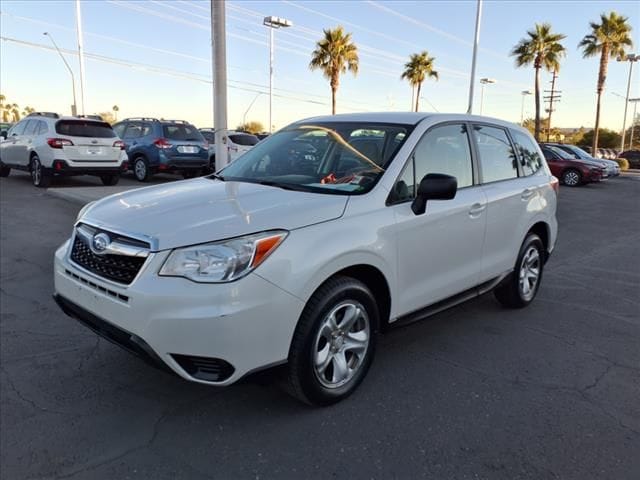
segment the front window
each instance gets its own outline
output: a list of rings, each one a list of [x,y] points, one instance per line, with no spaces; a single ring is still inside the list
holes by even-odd
[[[220,172],[225,180],[258,183],[299,190],[314,191],[322,193],[361,194],[371,190],[410,133],[411,126],[394,124],[342,123],[329,122],[315,125],[295,125],[268,137]]]
[[[552,146],[548,146],[545,148],[547,148],[558,156],[562,159],[567,160],[574,160],[578,157],[572,155],[564,150],[558,147]]]
[[[584,159],[591,159],[592,157],[591,155],[586,152],[582,149],[578,147],[570,145],[568,145],[564,148],[568,150],[574,155],[575,158]]]

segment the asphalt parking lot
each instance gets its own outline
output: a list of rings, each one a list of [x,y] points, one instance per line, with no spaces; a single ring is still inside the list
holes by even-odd
[[[0,385],[1,478],[145,479],[392,478],[580,479],[593,478],[638,479],[640,465],[640,178],[623,177],[578,189],[561,188],[559,213],[560,235],[556,250],[548,264],[539,296],[530,308],[517,312],[502,310],[490,294],[419,323],[393,330],[382,336],[374,366],[357,393],[331,408],[315,409],[297,403],[261,376],[224,390],[190,384],[151,368],[63,315],[52,300],[52,252],[69,234],[79,206],[33,188],[25,174],[0,179],[1,262]],[[73,179],[69,185],[88,184],[84,179]]]

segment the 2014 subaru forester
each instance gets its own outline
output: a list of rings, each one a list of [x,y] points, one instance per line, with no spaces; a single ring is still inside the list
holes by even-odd
[[[556,242],[557,179],[551,175],[540,149],[527,131],[513,124],[479,116],[411,113],[371,113],[322,117],[296,122],[263,141],[217,174],[110,196],[85,207],[78,216],[72,236],[55,254],[55,297],[63,310],[110,340],[188,380],[223,387],[258,369],[286,363],[288,390],[303,401],[318,405],[334,403],[352,393],[364,378],[373,360],[377,334],[389,324],[423,317],[491,290],[502,305],[515,308],[528,306],[537,294],[544,266]],[[304,155],[298,155],[300,143],[309,143]]]

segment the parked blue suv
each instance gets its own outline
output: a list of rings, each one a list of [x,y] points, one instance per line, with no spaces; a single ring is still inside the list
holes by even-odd
[[[153,118],[127,118],[114,125],[113,129],[125,143],[125,147],[129,160],[129,165],[138,181],[147,182],[155,172],[180,172],[186,178],[191,178],[207,171],[209,164],[208,143],[197,128],[185,121],[177,120],[161,120]]]

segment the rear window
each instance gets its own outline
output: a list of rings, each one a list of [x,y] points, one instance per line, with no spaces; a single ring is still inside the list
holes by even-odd
[[[116,134],[108,123],[104,122],[81,120],[61,120],[56,123],[56,133],[63,135],[81,137],[108,138],[116,137]]]
[[[206,131],[201,131],[201,133],[206,140],[210,143],[215,143],[215,134],[214,132]]]
[[[229,135],[229,139],[234,143],[238,145],[245,146],[253,146],[257,144],[259,140],[256,136],[248,134],[233,134]]]
[[[205,141],[202,135],[194,126],[187,124],[163,124],[163,136],[168,139],[172,140],[191,141]]]

